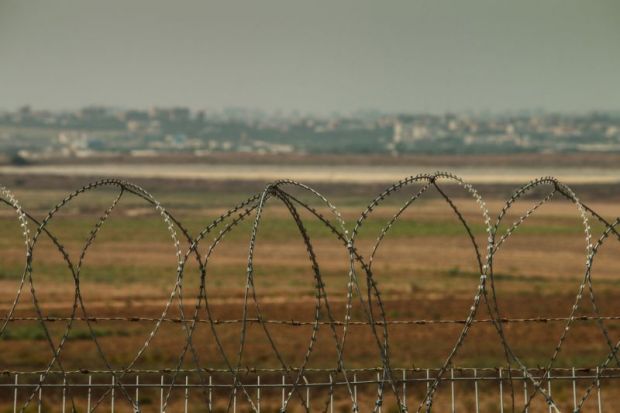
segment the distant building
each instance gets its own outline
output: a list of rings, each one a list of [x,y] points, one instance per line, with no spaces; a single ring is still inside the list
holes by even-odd
[[[415,122],[404,122],[400,120],[396,120],[393,126],[393,142],[398,143],[409,143],[429,138],[431,135],[429,128],[423,125],[416,124]]]

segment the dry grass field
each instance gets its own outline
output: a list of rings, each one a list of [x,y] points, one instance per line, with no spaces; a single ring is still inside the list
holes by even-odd
[[[431,190],[407,210],[389,232],[371,263],[387,321],[428,320],[425,324],[394,324],[389,327],[391,365],[400,368],[439,367],[454,345],[463,325],[438,320],[464,320],[478,287],[480,270],[468,234],[445,200]],[[169,233],[157,212],[136,196],[125,194],[85,255],[80,272],[80,286],[89,317],[159,318],[175,286],[177,261]],[[583,225],[574,205],[557,197],[539,209],[503,244],[494,261],[494,283],[501,314],[505,318],[568,317],[584,275],[586,245]],[[313,321],[316,301],[315,281],[304,243],[286,208],[275,199],[267,204],[257,238],[254,267],[256,295],[264,318],[282,321]],[[210,257],[205,281],[211,317],[218,320],[242,319],[252,215],[226,235]],[[194,236],[228,208],[261,189],[262,183],[215,183],[192,186],[160,181],[143,181],[144,185]],[[73,310],[75,283],[63,257],[49,238],[43,235],[34,250],[33,286],[44,317],[70,317]],[[300,212],[313,245],[332,313],[338,322],[344,319],[349,268],[347,248],[309,212]],[[97,190],[82,195],[59,211],[48,227],[76,263],[89,232],[118,192],[113,189]],[[10,321],[0,340],[1,370],[45,370],[52,354],[39,321],[33,320]],[[25,251],[13,210],[4,205],[0,211],[0,310],[3,318],[13,304],[24,267]],[[564,321],[505,324],[506,338],[513,350],[529,367],[546,364],[564,328]],[[94,331],[113,368],[126,368],[155,325],[154,321],[96,321]],[[452,364],[459,367],[492,367],[507,365],[504,352],[483,299],[476,321]],[[609,237],[596,258],[591,275],[599,309],[604,316],[620,316],[619,241]],[[603,361],[609,350],[596,322],[576,320],[556,361],[555,366],[595,366]],[[40,181],[20,177],[6,179],[25,210],[38,220],[70,191],[79,186],[79,179],[51,179],[43,189]],[[187,339],[180,323],[164,322],[143,355],[136,360],[133,368],[174,369]],[[324,185],[320,188],[340,210],[350,234],[365,206],[378,194],[380,185]],[[64,369],[105,369],[85,321],[74,322],[61,356]],[[313,326],[286,323],[267,325],[284,361],[291,366],[301,366]],[[380,367],[379,351],[368,325],[350,325],[343,355],[347,368]],[[367,259],[379,232],[419,185],[389,198],[372,212],[358,233],[355,247]],[[281,367],[261,325],[249,322],[241,366],[259,368]],[[218,350],[208,322],[197,324],[192,341],[203,368],[220,369],[227,365]],[[484,255],[487,235],[478,205],[459,187],[444,186],[470,225]],[[175,297],[166,317],[179,318],[181,307],[186,317],[194,313],[200,282],[197,266],[190,259],[183,277],[183,303]],[[321,324],[307,368],[337,368],[336,348],[330,327]],[[609,221],[620,215],[615,189],[579,188],[581,199]],[[237,363],[241,323],[217,324],[216,331],[229,360]],[[509,186],[480,186],[493,223],[511,191]],[[546,194],[538,191],[512,206],[498,234]],[[30,283],[26,281],[13,317],[36,317]],[[53,341],[63,337],[67,321],[47,322]],[[366,321],[359,295],[353,294],[352,321]],[[298,191],[291,191],[329,217],[334,217],[318,200]],[[612,342],[620,340],[620,320],[605,320]],[[577,311],[578,315],[593,315],[587,289]],[[591,219],[593,239],[597,240],[604,226]],[[198,248],[205,255],[214,236],[210,234]],[[363,300],[367,303],[365,278],[359,277]],[[191,369],[195,365],[187,353],[181,364]],[[205,321],[208,316],[202,303],[198,317]],[[248,317],[256,317],[254,303],[250,303]],[[481,391],[490,400],[495,390]],[[182,239],[181,248],[185,253],[189,244]],[[323,305],[320,320],[328,319]],[[464,384],[458,391],[469,391]]]

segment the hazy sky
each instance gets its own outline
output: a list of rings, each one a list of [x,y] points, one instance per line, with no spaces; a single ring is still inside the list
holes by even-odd
[[[600,109],[620,110],[620,0],[567,0],[338,1],[252,0],[245,1],[123,0],[88,1],[84,0],[0,0],[0,108],[11,109],[27,103],[39,108],[74,108],[91,103],[127,107],[146,107],[152,105],[185,105],[195,108],[218,108],[234,106],[321,112],[374,108],[389,111],[503,110],[537,108],[565,111]]]

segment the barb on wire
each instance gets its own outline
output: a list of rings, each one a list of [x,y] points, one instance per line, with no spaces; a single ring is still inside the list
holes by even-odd
[[[552,177],[536,179],[517,189],[506,202],[493,222],[487,205],[474,187],[449,172],[435,172],[408,177],[386,188],[361,212],[350,233],[340,211],[323,195],[309,186],[292,180],[281,180],[268,184],[263,191],[247,198],[215,219],[195,236],[179,220],[144,189],[123,180],[105,179],[91,183],[69,194],[40,220],[27,213],[9,190],[0,185],[0,200],[14,212],[21,229],[25,250],[24,263],[16,294],[0,322],[0,340],[13,322],[36,321],[42,327],[50,356],[43,369],[29,372],[12,370],[0,365],[0,373],[14,375],[35,373],[39,376],[20,409],[25,412],[52,376],[63,375],[63,398],[67,397],[74,411],[78,409],[72,389],[80,384],[73,382],[75,373],[110,375],[114,384],[104,389],[89,405],[92,412],[111,394],[124,399],[138,412],[141,408],[127,375],[141,373],[166,373],[168,377],[161,399],[161,410],[165,411],[182,375],[196,373],[203,388],[204,407],[212,411],[210,373],[229,377],[228,410],[235,409],[237,397],[243,397],[253,411],[260,411],[260,398],[255,400],[253,386],[244,379],[250,373],[279,373],[283,380],[281,410],[285,412],[294,397],[306,412],[310,410],[308,373],[330,372],[329,395],[333,399],[333,385],[343,384],[354,412],[360,410],[355,373],[377,371],[377,395],[371,411],[379,412],[388,393],[396,400],[399,411],[407,411],[406,395],[401,376],[402,366],[392,366],[391,349],[396,345],[390,338],[390,326],[449,324],[460,326],[460,332],[444,361],[435,369],[427,369],[427,388],[417,410],[430,412],[438,389],[455,370],[454,361],[474,324],[492,324],[505,355],[513,409],[515,396],[513,380],[525,380],[534,391],[527,395],[523,410],[527,411],[535,397],[542,397],[553,411],[560,411],[547,384],[560,370],[555,365],[571,328],[579,321],[595,321],[609,351],[592,374],[582,376],[591,380],[575,408],[580,410],[604,374],[618,374],[620,342],[612,341],[606,321],[620,320],[620,316],[603,316],[596,301],[592,272],[595,258],[607,239],[620,240],[620,217],[610,223],[581,201],[572,189]],[[408,209],[429,192],[438,193],[462,226],[478,266],[479,279],[468,312],[460,319],[388,319],[385,304],[373,270],[373,265],[386,237]],[[128,196],[138,197],[158,213],[172,243],[175,266],[174,284],[159,315],[155,317],[93,316],[80,287],[82,269],[99,234],[117,207]],[[573,304],[566,317],[506,318],[496,291],[493,260],[500,250],[506,249],[512,235],[545,204],[558,196],[572,202],[583,225],[585,267]],[[276,203],[284,207],[304,245],[308,265],[312,272],[315,295],[312,320],[274,320],[267,317],[256,291],[255,254],[265,209]],[[241,318],[216,318],[207,282],[214,252],[229,234],[238,230],[245,221],[251,221]],[[36,274],[40,271],[34,261],[41,239],[51,241],[70,271],[74,286],[70,315],[58,316],[46,314],[39,299]],[[117,191],[111,203],[97,218],[77,256],[72,256],[50,224],[60,212],[82,195],[100,188],[111,188]],[[307,212],[331,232],[349,258],[346,291],[343,314],[336,314],[333,293],[328,295],[325,278],[306,221],[302,217]],[[564,327],[550,356],[544,366],[528,368],[505,333],[505,325],[513,323],[563,323]],[[97,335],[95,325],[101,322],[148,322],[154,325],[124,368],[115,367]],[[166,322],[182,327],[184,343],[174,365],[151,370],[140,368],[138,363]],[[65,368],[63,357],[72,330],[78,321],[85,323],[104,368],[86,365],[76,371]],[[376,209],[389,198],[415,186],[415,190],[381,229],[367,254],[359,250],[359,235]],[[363,326],[372,334],[377,356],[367,367],[348,367],[347,338],[352,326]],[[271,331],[277,325],[311,327],[300,364],[291,364]],[[244,366],[244,358],[249,351],[248,330],[253,324],[259,326],[278,365],[270,368]],[[476,238],[474,228],[453,198],[445,190],[446,185],[455,185],[477,204],[487,237],[485,245]],[[224,368],[203,366],[195,335],[198,325],[208,325]],[[309,362],[317,347],[318,333],[322,327],[328,327],[336,358],[330,368],[311,368]],[[548,189],[547,193],[501,232],[502,225],[515,203],[538,189]],[[239,343],[234,357],[226,350],[218,325],[239,325]],[[198,266],[198,295],[189,298],[184,292],[190,261]],[[27,285],[30,289],[35,316],[15,314]],[[330,211],[324,214],[303,197],[295,196],[292,190],[300,191]],[[579,315],[584,296],[589,298],[594,315]],[[594,243],[590,218],[603,225],[603,231]],[[64,326],[58,339],[49,330],[53,322]],[[352,320],[353,305],[359,305],[362,320]],[[483,304],[489,312],[489,318],[477,317]],[[334,408],[331,401],[321,406],[324,413]],[[194,302],[194,310],[188,313],[186,303]],[[172,307],[178,308],[178,316],[170,316]]]

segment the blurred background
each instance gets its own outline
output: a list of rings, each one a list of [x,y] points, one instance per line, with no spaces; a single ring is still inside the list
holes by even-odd
[[[451,168],[475,180],[499,179],[518,183],[537,175],[552,173],[573,181],[616,182],[620,147],[620,52],[619,6],[615,1],[523,2],[496,3],[491,1],[389,2],[291,2],[270,0],[258,3],[185,1],[175,5],[164,1],[105,2],[48,1],[23,2],[3,0],[0,4],[0,82],[0,148],[4,173],[77,174],[143,176],[250,179],[238,166],[249,163],[287,165],[286,174],[316,180],[391,181],[414,169]],[[264,166],[254,169],[268,179],[281,175],[280,171]],[[358,166],[353,173],[340,167],[349,164]],[[309,172],[303,164],[324,165]]]
[[[419,173],[448,169],[474,185],[485,200],[493,223],[511,193],[531,179],[552,174],[571,187],[582,201],[610,222],[620,214],[620,8],[618,1],[365,1],[161,1],[0,1],[0,179],[31,216],[31,231],[69,192],[100,178],[119,177],[144,187],[183,224],[192,238],[230,207],[261,191],[272,180],[290,178],[312,185],[339,208],[350,232],[365,206],[391,183]],[[80,286],[92,317],[144,317],[141,322],[99,321],[95,333],[114,368],[128,367],[175,287],[177,260],[166,226],[158,212],[140,198],[125,192],[85,257],[80,270]],[[480,271],[468,234],[446,200],[431,188],[401,216],[376,254],[373,266],[388,320],[459,320],[465,317],[479,282]],[[497,293],[504,317],[567,317],[584,276],[585,248],[583,221],[573,203],[544,185],[514,203],[499,228],[505,230],[540,199],[551,197],[503,246],[494,263]],[[13,314],[1,335],[2,370],[36,371],[45,367],[51,353],[41,323],[32,319],[35,294],[45,317],[70,317],[75,302],[73,277],[53,240],[43,236],[36,246],[33,263],[34,294],[23,277],[23,239],[13,210],[5,205],[0,216],[0,315]],[[286,208],[274,201],[266,208],[259,233],[255,266],[258,297],[268,318],[313,321],[315,286],[303,241]],[[242,314],[251,214],[217,246],[206,282],[214,319],[238,319]],[[406,367],[438,367],[449,353],[463,324],[391,325],[392,365]],[[97,220],[120,193],[113,185],[90,191],[63,206],[48,226],[73,258],[79,256]],[[306,210],[304,216],[337,319],[344,318],[349,266],[347,249]],[[508,326],[506,336],[523,360],[533,366],[547,362],[565,325],[552,322]],[[593,366],[604,360],[609,347],[593,319],[574,327],[558,359],[558,366]],[[456,366],[496,367],[507,362],[493,325],[477,323],[452,364]],[[618,244],[614,238],[598,254],[592,277],[602,315],[619,314]],[[136,362],[135,368],[173,368],[186,340],[178,323],[164,323],[150,346]],[[368,256],[381,229],[422,184],[412,184],[375,207],[357,236],[360,252]],[[104,368],[85,321],[74,322],[61,358],[66,368]],[[482,209],[463,187],[445,181],[441,186],[469,222],[483,253],[487,237]],[[376,367],[380,360],[367,325],[350,327],[351,345],[345,350],[348,367]],[[301,364],[312,327],[285,325],[273,329],[288,364]],[[267,368],[279,364],[259,326],[251,324],[242,365]],[[226,364],[214,345],[214,332],[202,323],[195,334],[203,368],[223,368]],[[321,329],[309,367],[335,368],[336,353],[328,328]],[[235,360],[240,334],[238,323],[217,327],[226,353]],[[197,268],[188,268],[183,287],[189,314],[200,289]],[[331,211],[309,194],[290,190],[328,217]],[[47,325],[57,343],[65,333],[65,321]],[[606,321],[613,342],[619,339],[620,325],[616,319]],[[599,238],[606,226],[592,218],[592,237]],[[496,390],[480,388],[494,412]],[[441,389],[436,406],[448,406],[448,387]],[[593,315],[592,304],[584,301],[577,314]],[[490,316],[484,305],[475,317],[487,320]],[[352,319],[365,320],[358,302]],[[173,305],[168,317],[179,317],[179,307]],[[460,408],[471,409],[471,400],[462,399]],[[204,254],[214,236],[199,247]],[[372,405],[375,388],[365,396]],[[533,406],[546,406],[539,396]],[[182,366],[193,366],[188,355]]]

